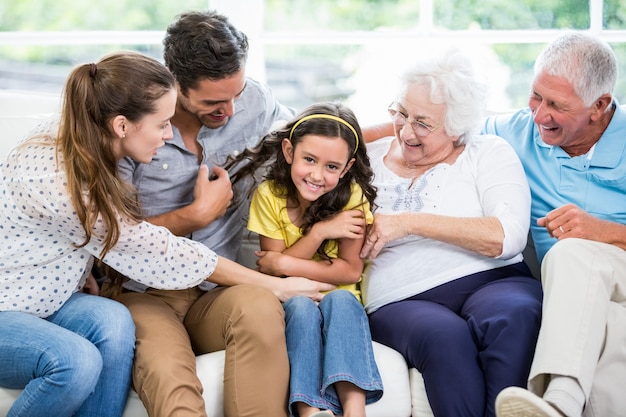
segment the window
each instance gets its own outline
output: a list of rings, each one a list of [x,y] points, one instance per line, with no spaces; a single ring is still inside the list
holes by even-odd
[[[316,101],[339,99],[350,105],[365,123],[386,120],[386,105],[393,99],[395,78],[400,70],[422,55],[450,46],[462,48],[475,59],[477,68],[490,83],[490,110],[505,110],[526,105],[534,60],[541,48],[561,31],[566,29],[587,30],[596,33],[612,44],[622,67],[620,73],[626,73],[626,3],[619,0],[460,0],[233,0],[185,0],[155,4],[154,0],[106,0],[106,9],[84,1],[23,0],[0,6],[0,88],[59,92],[69,70],[78,63],[94,61],[104,54],[117,49],[134,49],[161,59],[163,31],[175,15],[189,9],[215,8],[226,15],[249,36],[251,45],[248,74],[269,84],[281,102],[299,108]],[[624,102],[625,80],[622,76],[616,92],[617,99]]]

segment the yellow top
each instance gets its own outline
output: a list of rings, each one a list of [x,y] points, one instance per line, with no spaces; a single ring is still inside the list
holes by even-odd
[[[275,196],[271,191],[270,182],[266,181],[259,185],[252,198],[247,229],[266,237],[284,241],[287,248],[295,244],[302,236],[301,229],[290,221],[288,214],[286,199]],[[373,215],[370,209],[370,205],[358,184],[352,182],[351,189],[351,197],[343,210],[359,209],[363,211],[368,224],[373,223]],[[329,240],[325,248],[325,253],[332,259],[338,258],[338,240]],[[355,283],[338,287],[339,288],[349,290],[360,300],[360,291]],[[314,260],[319,260],[319,256],[315,255]]]

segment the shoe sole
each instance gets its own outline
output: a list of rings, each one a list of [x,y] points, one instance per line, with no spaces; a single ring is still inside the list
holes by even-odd
[[[497,417],[562,417],[562,415],[542,399],[524,389],[511,387],[504,390],[500,393],[496,399],[496,413]]]

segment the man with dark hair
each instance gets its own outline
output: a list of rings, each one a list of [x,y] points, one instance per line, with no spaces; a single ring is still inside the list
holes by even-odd
[[[248,200],[234,201],[228,173],[217,165],[246,148],[256,144],[276,121],[291,119],[293,111],[279,104],[265,86],[246,76],[245,67],[248,51],[247,37],[216,12],[189,12],[181,15],[168,27],[164,43],[164,61],[177,80],[178,96],[176,111],[171,120],[174,137],[160,148],[150,164],[138,164],[129,159],[122,161],[119,169],[137,188],[144,213],[150,222],[166,227],[174,233],[204,243],[219,255],[236,260],[240,249],[248,208]],[[334,287],[303,278],[255,277],[241,275],[216,284],[206,282],[195,288],[179,291],[154,290],[131,280],[125,283],[123,292],[117,299],[126,305],[132,313],[137,329],[137,343],[133,373],[133,385],[151,417],[206,416],[201,384],[196,375],[195,355],[225,349],[224,416],[287,416],[289,369],[284,332],[284,314],[281,302],[295,295],[305,295],[317,300],[322,298],[321,292]]]

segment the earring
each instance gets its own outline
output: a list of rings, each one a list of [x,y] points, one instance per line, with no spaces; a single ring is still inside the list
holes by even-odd
[[[126,138],[126,134],[125,133],[122,135],[122,139]]]

